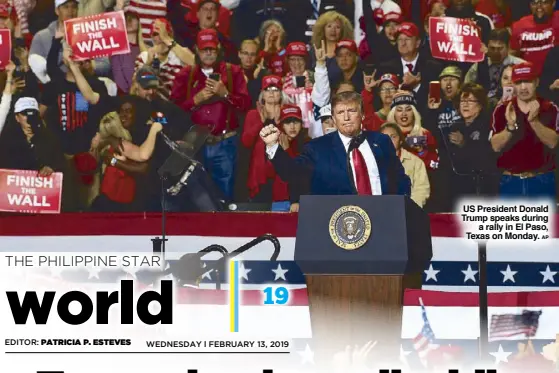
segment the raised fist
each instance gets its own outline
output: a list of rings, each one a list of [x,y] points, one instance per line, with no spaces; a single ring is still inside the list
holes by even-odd
[[[278,143],[280,135],[280,132],[275,125],[271,124],[262,128],[260,132],[260,136],[264,142],[267,146],[267,147],[271,147]]]

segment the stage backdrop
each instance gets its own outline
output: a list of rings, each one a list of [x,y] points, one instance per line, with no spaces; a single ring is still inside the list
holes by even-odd
[[[290,214],[225,213],[221,214],[196,214],[168,215],[167,259],[175,260],[185,253],[198,251],[212,244],[221,244],[231,252],[259,235],[269,233],[278,237],[282,246],[278,262],[269,262],[273,249],[270,242],[264,242],[242,255],[243,265],[242,271],[246,305],[243,309],[243,319],[250,320],[252,314],[279,312],[250,301],[252,292],[266,284],[283,284],[293,291],[293,302],[281,311],[281,317],[290,320],[289,326],[282,325],[281,330],[268,330],[266,335],[273,336],[276,332],[304,340],[311,337],[307,298],[304,278],[293,261],[297,216]],[[403,355],[410,359],[414,358],[412,339],[418,335],[423,325],[419,297],[423,300],[437,343],[458,345],[475,355],[479,333],[477,300],[478,272],[476,244],[458,236],[460,231],[453,215],[433,215],[431,219],[433,242],[433,258],[423,275],[423,290],[406,292],[402,337]],[[77,214],[49,216],[0,216],[0,251],[8,252],[152,252],[151,238],[162,235],[160,215],[134,214],[111,215],[97,214]],[[524,309],[543,310],[539,329],[534,340],[537,349],[555,339],[555,334],[559,332],[559,290],[557,285],[559,268],[559,240],[555,238],[546,244],[535,247],[529,244],[511,247],[501,243],[488,243],[488,275],[490,290],[490,314],[519,312]],[[215,273],[209,272],[204,277],[201,288],[207,290],[206,296],[196,296],[197,307],[204,306],[211,312],[223,308],[226,313],[226,297],[215,291]],[[516,341],[494,341],[490,347],[495,360],[505,360],[516,348]],[[108,281],[106,276],[87,279],[93,283]],[[260,330],[261,326],[242,323],[252,332]],[[181,300],[187,308],[193,300],[185,297]],[[211,254],[205,257],[209,260],[219,259]],[[226,277],[222,289],[227,290]]]

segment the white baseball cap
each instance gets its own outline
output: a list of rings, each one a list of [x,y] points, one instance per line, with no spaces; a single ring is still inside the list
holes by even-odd
[[[37,101],[35,98],[29,97],[23,97],[19,99],[18,99],[16,103],[15,104],[14,111],[16,114],[19,113],[23,112],[23,111],[32,109],[33,110],[39,110],[39,106]]]
[[[73,1],[71,0],[55,0],[55,8],[57,8],[62,5],[70,1]],[[72,0],[78,2],[79,4],[79,0]]]

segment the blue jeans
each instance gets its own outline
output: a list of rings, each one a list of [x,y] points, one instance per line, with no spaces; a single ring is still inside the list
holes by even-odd
[[[237,159],[237,153],[239,138],[237,134],[216,144],[210,145],[205,145],[203,148],[203,163],[206,170],[211,176],[214,182],[223,193],[225,197],[229,201],[233,201],[235,175]]]
[[[501,176],[500,183],[500,196],[505,198],[516,197],[522,197],[534,199],[542,199],[549,198],[555,200],[556,196],[555,172],[549,172],[544,174],[539,175],[529,178],[522,178],[517,176],[505,175]]]

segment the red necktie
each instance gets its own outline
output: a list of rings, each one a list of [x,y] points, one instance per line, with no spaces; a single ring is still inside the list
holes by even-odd
[[[359,195],[371,195],[373,194],[367,167],[365,160],[362,154],[357,147],[352,152],[352,157],[354,165],[356,180],[356,184],[357,190]]]
[[[406,66],[411,74],[413,74],[413,64],[406,64]]]

